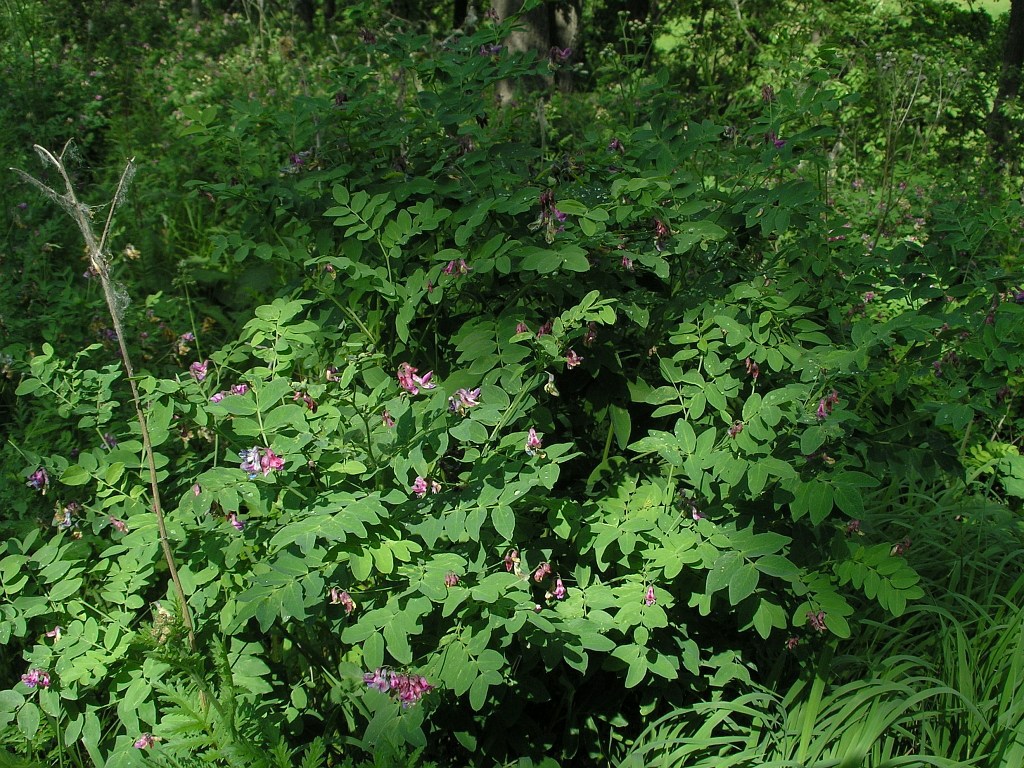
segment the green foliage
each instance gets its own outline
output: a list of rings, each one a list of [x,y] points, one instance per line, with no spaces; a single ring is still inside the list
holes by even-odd
[[[159,75],[140,97],[160,104],[159,125],[117,134],[161,151],[160,163],[142,166],[134,220],[121,213],[122,240],[143,229],[141,261],[124,245],[113,275],[138,306],[125,314],[175,564],[189,611],[176,599],[148,484],[142,434],[101,322],[72,323],[92,313],[99,290],[67,263],[40,276],[53,302],[51,330],[17,318],[4,337],[6,403],[22,415],[10,427],[0,572],[0,638],[10,690],[0,693],[0,741],[18,754],[82,765],[352,765],[373,751],[376,766],[542,761],[638,764],[902,764],[1018,754],[1016,666],[1018,585],[998,599],[978,586],[994,576],[964,565],[980,543],[1011,559],[1024,484],[1015,401],[1020,385],[1019,202],[965,197],[919,175],[928,190],[902,189],[899,176],[914,160],[907,137],[925,130],[929,152],[951,140],[945,112],[924,128],[906,117],[854,163],[835,150],[856,126],[867,133],[914,106],[881,74],[848,79],[840,51],[794,67],[765,94],[752,81],[712,108],[686,107],[667,73],[645,75],[635,39],[594,74],[596,83],[622,82],[609,96],[561,94],[535,104],[495,105],[501,81],[548,73],[547,63],[499,49],[511,23],[490,21],[440,42],[396,18],[375,20],[366,5],[343,19],[344,42],[308,58],[286,30],[227,19],[169,21],[178,34]],[[695,57],[678,65],[722,100],[744,57],[722,61],[729,78]],[[32,203],[29,214],[70,252],[80,247]],[[728,30],[709,24],[693,50],[719,48]],[[15,682],[31,669],[50,673],[50,687]],[[962,594],[968,613],[933,596]],[[197,649],[189,648],[187,614],[196,617]],[[11,247],[28,254],[36,241],[26,233]],[[202,66],[217,66],[220,77],[196,80]],[[997,700],[999,722],[979,714]]]

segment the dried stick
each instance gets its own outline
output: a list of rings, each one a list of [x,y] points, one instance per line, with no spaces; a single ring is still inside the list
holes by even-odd
[[[127,298],[123,292],[119,293],[112,283],[106,251],[106,244],[115,212],[123,201],[126,190],[135,172],[134,158],[128,161],[119,181],[117,190],[109,205],[109,211],[98,241],[92,226],[90,208],[78,201],[64,163],[64,155],[70,145],[69,141],[58,156],[38,145],[33,146],[45,163],[54,166],[64,181],[66,192],[62,195],[24,171],[11,169],[63,208],[78,226],[86,244],[91,267],[98,274],[113,325],[138,418],[149,475],[153,502],[152,507],[157,520],[161,545],[175,591],[182,608],[182,619],[186,629],[191,650],[196,650],[194,625],[169,541],[159,491],[154,452],[131,361],[125,342],[121,319]]]

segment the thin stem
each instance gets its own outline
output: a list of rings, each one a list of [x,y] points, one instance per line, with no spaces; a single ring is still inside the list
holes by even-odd
[[[195,629],[169,540],[160,495],[154,451],[125,338],[117,297],[110,277],[109,266],[103,251],[115,210],[134,169],[133,161],[129,160],[119,182],[101,237],[97,240],[85,207],[78,200],[62,159],[69,145],[65,145],[59,157],[37,144],[34,148],[44,160],[55,167],[64,181],[67,193],[60,195],[44,184],[18,169],[12,169],[61,205],[78,226],[87,246],[90,263],[99,276],[117,339],[121,357],[131,391],[142,438],[144,454],[149,476],[152,499],[152,508],[157,519],[160,542],[177,597],[181,605],[182,619],[187,631],[190,649],[196,651]]]

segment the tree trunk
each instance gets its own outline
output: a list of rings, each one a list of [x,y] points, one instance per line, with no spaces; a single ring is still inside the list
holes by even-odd
[[[1002,66],[998,90],[989,119],[989,136],[997,153],[1007,156],[1012,148],[1010,142],[1009,122],[1003,111],[1003,107],[1018,96],[1021,87],[1022,67],[1024,63],[1024,0],[1011,0],[1011,8],[1006,38],[1003,49]]]
[[[533,52],[545,59],[554,48],[562,51],[573,48],[578,33],[579,11],[577,0],[546,0],[539,5],[519,17],[519,26],[504,41],[509,51],[515,53],[526,53]],[[524,5],[523,0],[495,0],[493,6],[500,19],[504,20],[519,13]],[[513,99],[513,84],[507,80],[499,84],[498,92],[503,104]],[[523,83],[531,90],[547,90],[553,78],[543,78],[530,83]],[[556,77],[559,87],[566,89],[571,86],[571,74],[560,70]]]

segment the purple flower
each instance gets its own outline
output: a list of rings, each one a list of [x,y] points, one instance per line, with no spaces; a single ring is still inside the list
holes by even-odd
[[[796,636],[791,636],[786,640],[785,646],[787,651],[793,651],[799,644],[799,640]]]
[[[515,331],[516,334],[526,333],[530,332],[529,328],[524,321],[520,321],[517,325]]]
[[[228,522],[239,532],[243,531],[245,526],[243,521],[239,520],[236,513],[233,512],[228,515]]]
[[[757,363],[751,360],[748,356],[745,361],[745,365],[747,373],[756,381],[759,376],[759,367]]]
[[[180,335],[179,338],[179,342],[184,343],[191,342],[195,340],[195,336],[193,332],[190,331]]]
[[[549,563],[543,561],[537,568],[533,574],[533,580],[538,583],[551,573],[551,567]]]
[[[517,549],[513,548],[508,550],[504,558],[504,564],[507,572],[512,572],[517,570],[520,559],[519,554]]]
[[[418,369],[405,361],[398,366],[397,376],[400,386],[412,395],[419,395],[420,389],[427,390],[435,388],[436,384],[431,381],[433,375],[432,371],[427,373],[422,376],[417,375]]]
[[[456,586],[459,582],[459,576],[450,570],[444,577],[444,583],[446,587],[450,588]]]
[[[824,611],[813,612],[809,611],[806,616],[809,626],[820,633],[826,632],[827,628],[825,622],[825,617],[826,615]]]
[[[29,207],[27,202],[22,202],[16,205],[21,210],[25,210]]]
[[[51,684],[50,676],[47,672],[37,668],[31,668],[28,673],[21,676],[21,680],[23,684],[30,688],[41,688],[48,689]]]
[[[569,369],[575,368],[583,362],[584,358],[576,353],[571,347],[566,354],[566,364]]]
[[[491,44],[489,45],[481,45],[478,51],[478,55],[485,56],[493,56],[497,55],[502,51],[504,46],[500,45]]]
[[[204,381],[207,375],[207,369],[209,364],[209,360],[201,362],[195,362],[190,365],[189,368],[190,373],[197,382],[200,382]]]
[[[283,469],[284,463],[283,458],[275,454],[270,448],[265,448],[260,460],[260,465],[264,476],[269,475],[271,471]]]
[[[480,388],[470,390],[463,388],[457,389],[454,396],[449,397],[449,411],[456,414],[465,415],[467,411],[479,405]]]
[[[736,421],[728,431],[729,436],[735,438],[738,434],[742,432],[744,425],[742,421]]]
[[[562,581],[560,577],[556,577],[555,586],[553,593],[553,595],[556,600],[564,600],[566,596],[566,590]]]
[[[210,402],[215,404],[220,402],[226,397],[227,393],[222,391],[215,394],[209,398]]]
[[[549,52],[549,59],[552,64],[559,64],[567,62],[572,55],[572,51],[571,47],[560,48],[554,45]]]
[[[536,334],[536,338],[546,335],[550,335],[552,331],[553,325],[552,321],[549,320],[540,326]]]
[[[105,444],[108,448],[113,449],[118,446],[118,441],[116,437],[111,433],[108,432],[103,434],[102,438]]]
[[[242,460],[240,468],[248,473],[249,479],[255,478],[260,470],[260,448],[254,447],[239,452],[239,456]]]
[[[318,406],[317,402],[307,393],[295,391],[293,395],[293,402],[297,402],[301,400],[312,413],[316,413]]]
[[[249,390],[249,386],[243,383],[241,384],[236,384],[231,387],[229,391],[229,395],[242,395],[246,394]]]
[[[194,495],[198,497],[201,493],[202,489],[199,483],[195,483],[192,487],[192,491]]]
[[[773,87],[769,84],[762,86],[761,94],[762,100],[766,103],[770,103],[774,102],[776,98],[775,93]]]
[[[858,519],[851,519],[847,524],[845,528],[845,532],[848,537],[855,534],[862,534],[861,529],[861,521]]]
[[[139,749],[144,749],[153,747],[156,741],[156,737],[149,733],[143,733],[133,744],[134,748]]]
[[[62,633],[62,628],[58,625],[52,629],[46,632],[45,635],[46,637],[53,638],[55,642],[60,640]]]
[[[624,254],[622,257],[621,264],[623,268],[630,272],[634,271],[634,264],[633,260],[629,256]]]
[[[525,448],[526,453],[531,456],[539,454],[543,446],[541,438],[537,434],[534,428],[531,427],[528,432],[528,436],[526,441]]]
[[[414,495],[419,498],[422,498],[426,495],[428,488],[427,482],[425,478],[421,476],[417,476],[412,484],[411,489]]]
[[[655,591],[653,585],[649,584],[646,589],[643,601],[646,606],[651,606],[656,604],[656,600]]]
[[[363,677],[364,682],[369,688],[377,690],[383,693],[389,693],[406,708],[415,704],[428,692],[434,688],[423,676],[401,674],[385,668],[379,668],[372,672],[365,673]]]
[[[378,690],[382,693],[387,693],[392,685],[392,679],[394,675],[384,668],[378,668],[373,672],[365,673],[363,677],[365,684],[372,689]]]
[[[624,146],[620,140],[617,137],[612,139],[610,143],[608,144],[607,149],[610,152],[624,153],[625,151]]]
[[[48,474],[45,468],[41,467],[30,475],[28,480],[26,483],[27,486],[40,491],[45,495],[49,482]]]
[[[596,324],[593,322],[588,323],[587,331],[583,339],[584,346],[589,347],[593,345],[597,339]]]
[[[345,611],[346,615],[351,614],[356,608],[356,604],[348,592],[339,588],[335,587],[330,590],[330,600],[331,604],[338,604],[342,605]]]
[[[385,427],[389,428],[389,429],[394,427],[396,423],[393,417],[387,409],[385,409],[382,414],[382,421]]]
[[[444,274],[462,276],[467,274],[470,270],[464,258],[450,261],[443,270]]]
[[[126,523],[118,518],[111,515],[108,519],[112,527],[118,531],[123,534],[127,533],[129,529]]]

